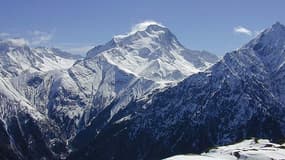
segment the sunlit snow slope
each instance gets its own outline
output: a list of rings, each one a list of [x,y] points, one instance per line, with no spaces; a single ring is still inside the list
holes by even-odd
[[[263,139],[256,140],[252,139],[248,140],[245,140],[239,143],[231,145],[219,147],[215,149],[212,149],[207,152],[200,155],[179,155],[164,159],[167,160],[280,160],[285,159],[285,144],[281,145],[272,143],[269,142],[269,140]]]

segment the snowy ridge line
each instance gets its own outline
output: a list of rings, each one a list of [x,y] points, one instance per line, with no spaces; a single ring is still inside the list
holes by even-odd
[[[164,159],[165,160],[218,160],[216,159],[223,160],[237,160],[235,159],[244,160],[278,160],[285,159],[285,145],[283,144],[278,144],[272,143],[268,140],[264,139],[249,139],[235,144],[224,146],[219,147],[215,149],[212,149],[207,152],[203,153],[200,155],[179,155],[171,157]]]

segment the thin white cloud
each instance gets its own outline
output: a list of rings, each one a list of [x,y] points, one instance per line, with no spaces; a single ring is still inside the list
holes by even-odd
[[[145,30],[149,25],[156,25],[164,27],[162,24],[152,20],[148,20],[144,21],[133,26],[130,33],[131,34],[136,32]]]
[[[5,38],[11,36],[11,34],[9,33],[4,32],[0,32],[0,38]]]
[[[54,30],[50,32],[45,32],[37,30],[32,30],[34,31],[27,31],[25,35],[25,33],[19,34],[13,33],[13,34],[5,32],[0,32],[0,39],[2,39],[6,41],[10,42],[14,44],[18,43],[19,44],[31,45],[33,46],[44,45],[49,44],[49,43],[52,39],[54,36]],[[21,38],[18,38],[19,37]]]
[[[130,32],[125,34],[119,35],[114,36],[114,38],[123,38],[133,34],[139,31],[143,31],[144,30],[150,25],[157,25],[162,27],[166,27],[162,25],[162,24],[152,20],[146,20],[142,22],[132,26],[131,30]]]
[[[252,36],[253,34],[254,33],[250,30],[242,26],[236,26],[238,27],[234,27],[234,32],[237,33],[249,36]]]
[[[29,44],[29,43],[26,39],[22,38],[8,38],[3,41],[5,41],[11,43],[12,45],[19,46],[24,46]]]
[[[33,45],[42,45],[46,44],[51,41],[54,36],[54,32],[55,32],[54,30],[50,32],[45,32],[37,30],[33,30],[35,31],[30,32],[31,37],[30,44]]]

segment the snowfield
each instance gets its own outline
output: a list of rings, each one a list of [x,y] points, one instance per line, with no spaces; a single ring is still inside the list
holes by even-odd
[[[167,160],[284,160],[285,158],[285,145],[283,144],[281,145],[273,143],[270,143],[269,140],[263,139],[256,140],[252,139],[248,140],[245,140],[239,143],[231,145],[219,147],[218,148],[209,150],[209,152],[203,153],[200,155],[179,155],[164,159]]]

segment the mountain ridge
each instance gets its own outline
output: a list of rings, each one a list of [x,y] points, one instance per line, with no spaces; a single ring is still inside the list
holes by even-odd
[[[25,44],[21,44],[12,51],[14,57],[26,56],[27,61],[11,61],[16,63],[17,74],[10,74],[5,79],[5,83],[9,84],[12,90],[22,98],[13,102],[25,100],[31,109],[21,112],[17,109],[18,114],[11,114],[11,118],[2,120],[8,125],[7,131],[12,138],[9,144],[17,146],[14,151],[23,155],[20,159],[37,159],[44,157],[50,159],[67,158],[72,151],[80,151],[87,144],[94,142],[90,137],[102,137],[110,126],[126,124],[136,118],[136,124],[140,123],[138,114],[143,114],[142,110],[154,110],[158,107],[149,107],[152,103],[146,104],[141,108],[136,102],[144,103],[158,93],[163,93],[176,86],[180,85],[181,81],[193,73],[202,72],[218,60],[216,56],[204,51],[196,51],[185,48],[168,28],[159,24],[138,24],[130,33],[123,36],[115,36],[112,40],[101,46],[92,48],[84,59],[78,58],[55,49],[42,47],[32,48]],[[27,135],[34,137],[33,144],[40,144],[44,147],[35,151],[35,156],[27,154],[30,150],[22,146],[29,146]],[[68,58],[72,62],[64,67],[58,57],[64,59]],[[31,126],[30,130],[18,133],[15,129],[27,126]],[[133,137],[141,128],[131,127]],[[37,120],[29,111],[42,117],[41,121]],[[12,139],[18,139],[17,135],[21,136],[19,143],[14,143]],[[8,104],[3,97],[1,104]],[[78,147],[73,146],[78,143]],[[25,66],[21,66],[24,62]]]
[[[79,158],[83,159],[93,156],[97,156],[103,159],[111,159],[111,157],[115,157],[119,159],[158,159],[167,157],[174,154],[189,153],[197,153],[201,152],[209,147],[236,142],[248,137],[269,138],[272,140],[277,141],[284,139],[285,135],[284,124],[284,118],[285,108],[283,99],[285,94],[283,78],[285,78],[284,70],[275,70],[277,65],[282,64],[279,60],[272,63],[268,63],[271,57],[263,56],[273,54],[280,60],[284,60],[285,54],[283,47],[285,43],[282,38],[282,34],[278,34],[271,40],[270,30],[280,26],[276,25],[261,33],[255,40],[250,42],[244,47],[232,52],[226,54],[224,58],[205,71],[192,75],[176,85],[167,89],[162,92],[155,93],[148,98],[138,101],[134,101],[127,106],[125,110],[121,110],[121,116],[114,118],[88,145],[80,144],[80,138],[74,140],[75,144],[73,146],[75,149],[70,158],[73,159]],[[250,43],[255,42],[268,42],[257,48]],[[127,154],[121,153],[117,148],[124,150]],[[276,41],[278,45],[271,43]],[[266,41],[258,38],[263,37]],[[87,155],[84,157],[79,157],[83,155]]]

